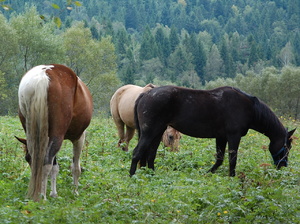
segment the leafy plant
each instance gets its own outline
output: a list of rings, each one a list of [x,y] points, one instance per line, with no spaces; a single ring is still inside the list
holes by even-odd
[[[2,223],[297,223],[300,218],[300,195],[299,160],[300,154],[296,138],[290,156],[289,167],[277,170],[273,167],[270,154],[264,147],[269,143],[266,137],[253,131],[243,138],[240,146],[236,178],[228,177],[228,161],[225,160],[223,165],[216,174],[206,173],[214,161],[215,143],[212,139],[197,139],[186,136],[182,136],[179,153],[170,152],[161,145],[158,150],[155,172],[146,168],[139,169],[133,177],[129,177],[132,149],[137,143],[137,138],[132,139],[130,152],[123,152],[117,145],[117,131],[111,119],[94,117],[88,130],[86,144],[81,159],[83,172],[80,178],[79,197],[73,194],[72,176],[70,170],[72,155],[71,143],[65,141],[58,155],[58,161],[60,165],[60,171],[57,181],[59,198],[50,198],[46,201],[34,202],[25,198],[30,173],[30,169],[25,161],[21,145],[14,139],[14,135],[25,137],[18,117],[0,117],[0,198],[1,204],[0,215]],[[287,126],[300,127],[299,122],[286,119],[282,119]],[[295,137],[300,138],[297,132]]]

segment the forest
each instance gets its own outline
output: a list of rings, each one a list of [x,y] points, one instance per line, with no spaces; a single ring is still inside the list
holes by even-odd
[[[296,119],[300,117],[300,4],[296,0],[232,0],[228,1],[216,0],[98,0],[66,1],[52,0],[48,1],[40,0],[1,0],[0,15],[0,115],[15,114],[17,110],[17,90],[20,79],[25,72],[35,65],[51,63],[62,63],[70,67],[87,83],[93,95],[95,104],[95,112],[107,114],[109,110],[109,99],[118,86],[131,83],[142,86],[150,82],[159,85],[171,84],[199,89],[205,89],[223,85],[232,85],[259,97],[274,109],[278,115],[286,115]]]

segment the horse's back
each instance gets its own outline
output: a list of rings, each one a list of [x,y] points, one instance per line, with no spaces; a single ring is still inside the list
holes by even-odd
[[[137,112],[140,126],[153,128],[154,127],[149,125],[154,122],[161,124],[162,128],[168,125],[185,134],[195,137],[209,137],[213,138],[218,135],[222,135],[229,129],[236,131],[245,132],[249,125],[253,111],[252,109],[253,103],[250,98],[238,90],[231,87],[223,87],[212,90],[196,90],[173,86],[163,86],[151,90],[140,97],[137,107]]]
[[[67,67],[62,65],[54,64],[53,68],[46,71],[47,74],[51,81],[49,86],[48,93],[49,114],[50,134],[63,136],[67,139],[73,140],[78,139],[91,120],[93,107],[91,94],[86,86],[77,76],[71,69]]]

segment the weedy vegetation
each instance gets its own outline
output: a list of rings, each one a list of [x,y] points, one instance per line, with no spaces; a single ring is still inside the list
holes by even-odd
[[[71,143],[65,141],[58,155],[58,159],[60,166],[60,172],[57,182],[59,198],[50,198],[46,201],[34,202],[25,198],[30,174],[30,169],[25,160],[21,145],[14,139],[14,135],[25,137],[18,118],[6,116],[0,118],[0,211],[1,223],[299,223],[300,217],[300,167],[299,132],[300,126],[299,122],[282,118],[283,123],[291,129],[297,127],[294,142],[289,158],[289,166],[280,170],[275,170],[268,148],[269,138],[251,130],[241,141],[239,152],[236,177],[228,177],[228,163],[227,159],[215,174],[206,173],[214,161],[215,147],[215,139],[200,139],[182,136],[179,152],[170,152],[160,145],[156,159],[156,170],[139,169],[133,177],[129,178],[132,151],[137,143],[136,136],[130,144],[128,152],[124,152],[117,147],[118,136],[115,126],[110,118],[94,118],[88,130],[86,145],[81,158],[83,170],[80,180],[79,195],[74,195],[70,167],[72,159]]]

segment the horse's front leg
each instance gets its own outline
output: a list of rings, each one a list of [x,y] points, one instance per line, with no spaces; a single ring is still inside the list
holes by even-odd
[[[218,167],[222,165],[224,158],[225,150],[227,142],[227,139],[225,138],[216,138],[216,161],[212,168],[208,171],[214,173],[218,169]]]
[[[79,177],[81,174],[80,160],[80,156],[82,151],[85,139],[85,130],[78,140],[73,141],[73,159],[72,168],[73,182],[75,186],[75,188],[74,193],[78,195],[78,191]]]
[[[229,151],[229,176],[233,176],[232,177],[236,175],[235,169],[236,167],[237,159],[238,149],[241,137],[239,136],[233,136],[228,139]]]
[[[56,160],[56,157],[55,157],[53,162],[53,166],[51,172],[50,171],[51,181],[51,188],[50,197],[54,197],[54,198],[58,196],[56,186],[56,182],[57,176],[59,172],[59,166]]]

